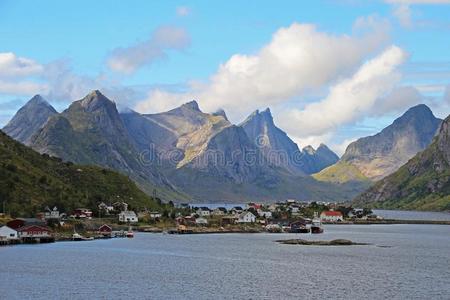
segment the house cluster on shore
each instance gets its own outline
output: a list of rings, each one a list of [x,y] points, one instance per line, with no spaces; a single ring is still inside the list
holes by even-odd
[[[0,244],[5,245],[9,244],[28,243],[43,243],[54,242],[54,237],[53,232],[47,225],[44,221],[34,218],[30,218],[26,219],[15,219],[10,221],[5,225],[0,228]]]

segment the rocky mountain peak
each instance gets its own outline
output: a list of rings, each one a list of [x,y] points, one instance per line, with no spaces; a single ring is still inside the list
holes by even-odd
[[[314,155],[316,152],[316,150],[310,145],[307,146],[302,149],[303,151],[304,152],[310,155]]]
[[[111,106],[115,106],[115,103],[102,94],[99,90],[95,90],[91,92],[81,100],[81,106],[87,111],[94,111],[102,107]]]
[[[3,131],[13,138],[23,143],[27,144],[30,137],[46,123],[49,117],[50,117],[58,113],[41,95],[35,95],[21,108],[18,111],[10,121],[3,129]]]
[[[211,115],[217,116],[221,116],[226,120],[228,121],[228,119],[224,110],[222,109],[220,109],[218,110]]]
[[[196,111],[201,112],[201,111],[198,104],[196,100],[192,100],[192,101],[186,103],[182,105],[182,107],[188,109]]]

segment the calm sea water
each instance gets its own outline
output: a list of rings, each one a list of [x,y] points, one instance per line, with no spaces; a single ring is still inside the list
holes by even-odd
[[[406,220],[423,220],[446,221],[450,221],[450,212],[437,212],[415,211],[389,210],[373,210],[374,213],[387,219]]]
[[[117,299],[360,299],[450,299],[450,225],[327,225],[323,235],[267,234],[170,235],[137,233],[134,239],[117,239],[82,242],[66,242],[38,245],[25,245],[0,248],[0,299]],[[358,242],[367,242],[375,244],[368,246],[330,247],[285,245],[277,244],[274,240],[299,236],[309,239],[323,239],[346,238]],[[391,246],[386,248],[377,246]]]

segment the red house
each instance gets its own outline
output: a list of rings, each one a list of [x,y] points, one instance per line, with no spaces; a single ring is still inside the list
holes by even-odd
[[[27,225],[23,227],[22,227],[17,230],[19,237],[25,242],[53,242],[54,240],[51,229],[46,226],[32,225]]]
[[[44,226],[46,225],[45,221],[33,218],[16,218],[18,219],[14,219],[6,223],[7,226],[12,229],[16,230],[22,227],[29,225],[33,225]]]
[[[105,224],[100,227],[99,226],[98,232],[99,234],[104,236],[105,237],[111,237],[112,233],[112,229],[109,225]]]

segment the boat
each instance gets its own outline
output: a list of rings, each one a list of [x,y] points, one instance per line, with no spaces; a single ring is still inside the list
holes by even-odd
[[[297,227],[291,227],[290,231],[288,232],[291,233],[310,233],[311,229],[306,226],[301,226]]]
[[[311,228],[311,233],[314,234],[319,234],[324,232],[320,218],[318,217],[316,213],[315,212],[315,216],[312,221]]]
[[[74,233],[72,236],[72,241],[87,241],[94,240],[94,238],[92,237],[84,237],[81,235],[75,232]]]
[[[127,239],[128,238],[132,238],[134,237],[134,233],[131,227],[132,226],[130,226],[126,234]]]

